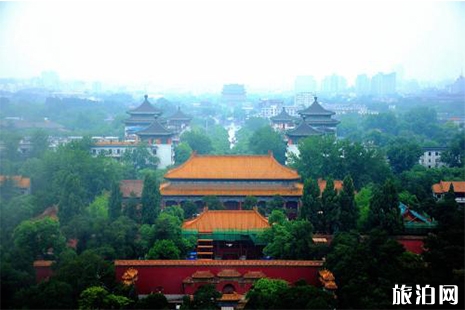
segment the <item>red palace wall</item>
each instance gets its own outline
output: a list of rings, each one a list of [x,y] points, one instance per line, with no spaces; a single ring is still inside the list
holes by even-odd
[[[424,251],[424,237],[422,236],[400,236],[396,238],[399,243],[403,245],[407,252],[408,251],[417,254],[422,254]]]
[[[285,261],[273,260],[271,261],[249,260],[144,260],[116,260],[115,265],[116,277],[118,281],[121,281],[123,274],[131,267],[138,271],[138,279],[135,284],[137,289],[138,294],[144,295],[153,292],[161,292],[165,294],[193,294],[199,286],[208,283],[214,283],[218,291],[222,291],[225,285],[232,284],[235,290],[238,294],[244,294],[249,290],[255,279],[244,279],[243,276],[248,272],[254,271],[262,272],[268,278],[277,278],[285,280],[290,283],[294,283],[299,280],[304,280],[309,284],[319,286],[318,273],[322,266],[323,261]],[[210,271],[215,277],[211,279],[194,279],[193,283],[182,283],[187,278],[191,277],[197,271]],[[234,270],[241,274],[240,276],[233,278],[218,277],[218,273],[224,270]]]

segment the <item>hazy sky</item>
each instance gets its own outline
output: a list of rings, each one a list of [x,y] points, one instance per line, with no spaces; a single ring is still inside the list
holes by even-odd
[[[317,79],[336,72],[352,79],[358,73],[372,74],[403,68],[405,77],[432,80],[457,77],[465,67],[465,2],[385,1],[261,1],[257,0],[237,1],[171,1],[116,1],[0,2],[0,77],[31,77],[45,70],[54,70],[63,78],[100,79],[118,82],[133,81],[148,81],[165,85],[220,85],[227,82],[235,82],[253,85],[292,85],[296,75],[314,75]]]

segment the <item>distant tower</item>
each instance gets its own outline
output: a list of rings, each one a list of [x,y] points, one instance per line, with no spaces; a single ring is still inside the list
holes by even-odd
[[[230,105],[239,105],[246,102],[247,100],[246,91],[244,85],[240,84],[227,84],[223,86],[221,99],[222,103],[224,103]]]
[[[305,109],[298,112],[306,123],[311,126],[315,129],[323,133],[336,133],[336,127],[340,122],[332,117],[335,113],[335,112],[324,109],[317,100],[317,97],[314,97],[314,101],[311,106]]]
[[[162,111],[152,106],[148,100],[148,96],[146,95],[143,97],[145,98],[141,105],[134,109],[127,112],[131,116],[124,121],[125,125],[125,139],[136,139],[136,133],[141,130],[149,126],[154,120],[156,118],[161,115]]]

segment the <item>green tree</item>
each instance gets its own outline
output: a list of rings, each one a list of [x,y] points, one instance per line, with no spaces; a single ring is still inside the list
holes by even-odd
[[[326,183],[326,186],[322,194],[321,200],[322,206],[322,215],[324,227],[324,232],[329,233],[337,232],[339,230],[340,222],[341,210],[338,197],[335,189],[333,179],[329,178]]]
[[[244,202],[243,206],[242,204],[242,209],[245,210],[252,210],[253,208],[253,207],[257,206],[258,202],[258,199],[254,196],[246,196]]]
[[[210,138],[198,129],[195,129],[190,131],[186,131],[181,135],[180,140],[187,143],[193,151],[195,151],[199,154],[210,154],[213,150],[212,142]]]
[[[121,214],[122,208],[122,194],[118,182],[113,182],[112,186],[111,187],[111,193],[109,201],[108,211],[110,220],[114,220],[118,218]]]
[[[202,199],[204,206],[208,207],[209,210],[224,210],[225,208],[223,204],[219,199],[217,196],[204,196]]]
[[[229,134],[228,133],[224,127],[220,125],[216,125],[209,127],[207,133],[208,137],[211,139],[212,145],[212,153],[215,154],[226,154],[230,152]]]
[[[198,208],[196,204],[194,202],[190,201],[185,201],[182,206],[184,210],[185,218],[187,219],[191,218],[196,214],[198,213]]]
[[[271,226],[272,225],[275,223],[283,225],[282,224],[288,219],[282,210],[273,210],[268,220],[268,222]]]
[[[282,136],[271,128],[270,126],[266,126],[257,130],[250,138],[249,143],[249,147],[251,151],[255,154],[267,154],[270,150],[273,154],[273,155],[278,162],[284,165],[286,161],[286,146]]]
[[[111,294],[103,287],[99,286],[93,286],[86,289],[80,294],[79,303],[79,309],[124,309],[132,303],[132,300],[126,297],[117,295]]]
[[[106,261],[92,250],[87,250],[76,257],[71,255],[67,257],[61,258],[58,264],[55,276],[57,280],[64,282],[72,286],[73,299],[77,300],[82,292],[88,287],[95,286],[114,287],[115,279],[114,267],[112,262]]]
[[[175,148],[175,154],[174,158],[175,162],[175,165],[180,165],[187,161],[191,155],[192,151],[192,149],[189,145],[189,144],[185,142],[180,142]]]
[[[24,221],[15,228],[13,236],[15,246],[23,252],[25,256],[30,257],[31,261],[33,260],[38,256],[43,258],[48,258],[49,250],[53,250],[53,255],[57,255],[65,248],[65,237],[61,234],[58,221],[49,218],[45,218],[40,220],[30,220]]]
[[[137,237],[138,228],[136,222],[126,216],[122,216],[104,228],[104,232],[103,237],[104,241],[103,244],[111,246],[115,251],[117,257],[122,259],[127,258],[135,258],[137,250],[136,249],[135,241]]]
[[[464,167],[465,163],[465,138],[463,133],[458,133],[452,140],[449,144],[447,150],[441,154],[441,161],[445,163],[451,167]]]
[[[282,224],[275,223],[271,228],[265,230],[262,237],[267,243],[267,244],[263,251],[265,254],[277,259],[314,259],[316,254],[317,250],[313,242],[312,235],[313,227],[311,223],[305,220],[296,220],[292,221],[287,221]]]
[[[171,240],[157,240],[149,251],[147,257],[149,259],[180,259],[180,251],[173,241]]]
[[[146,296],[146,297],[139,300],[136,306],[137,309],[169,309],[169,305],[168,301],[164,295],[160,293],[152,293]]]
[[[58,213],[59,218],[61,223],[66,224],[75,216],[82,212],[85,204],[82,198],[85,195],[83,186],[81,185],[81,181],[78,175],[74,174],[69,174],[65,179],[59,202]]]
[[[217,309],[216,300],[222,296],[222,294],[216,290],[215,286],[211,284],[206,284],[199,287],[194,294],[194,297],[191,306],[192,309]]]
[[[389,238],[385,231],[377,230],[364,237],[353,233],[343,233],[337,234],[331,244],[329,252],[326,257],[325,267],[332,271],[336,279],[338,286],[337,294],[338,300],[338,308],[371,309],[386,309],[392,307],[392,289],[396,283],[417,283],[416,274],[406,274],[407,270],[403,269],[404,249],[397,241]]]
[[[279,195],[274,195],[272,199],[267,202],[266,209],[267,207],[266,213],[268,214],[272,212],[274,210],[283,210],[285,205],[285,201],[283,197]]]
[[[286,281],[279,279],[273,279],[263,278],[256,281],[252,289],[246,294],[248,301],[246,305],[246,309],[273,309],[282,293],[288,289],[288,284]]]
[[[72,288],[69,284],[51,278],[51,279],[29,287],[16,292],[15,297],[16,308],[43,309],[71,309],[76,308],[76,304],[73,299]]]
[[[346,176],[343,181],[343,188],[338,197],[339,201],[340,209],[340,231],[349,231],[356,228],[359,215],[359,211],[356,205],[355,200],[355,190],[351,176]]]
[[[302,205],[299,217],[302,219],[310,221],[314,227],[316,231],[323,231],[324,227],[322,215],[322,210],[323,212],[320,196],[320,190],[318,184],[316,180],[311,178],[307,178],[304,183],[304,186],[302,200]]]
[[[403,220],[400,214],[399,205],[398,194],[394,184],[391,180],[387,180],[382,187],[375,188],[373,195],[370,201],[370,207],[368,215],[367,224],[367,229],[381,228],[391,234],[400,233],[403,229]]]
[[[122,157],[122,161],[128,165],[133,168],[133,177],[139,170],[146,169],[156,169],[159,162],[159,158],[152,155],[147,144],[148,143],[139,143],[134,149],[125,151]]]
[[[32,149],[30,153],[30,157],[34,157],[41,158],[44,153],[49,149],[49,143],[48,139],[49,137],[47,133],[42,129],[38,129],[33,132],[31,136],[31,140],[30,141],[32,145]]]
[[[176,217],[182,222],[184,219],[184,211],[182,207],[180,206],[174,205],[176,206],[172,206],[166,207],[163,211],[163,213],[171,215]]]
[[[148,174],[145,178],[141,197],[142,213],[142,223],[153,224],[158,215],[160,211],[161,194],[159,188],[159,182],[154,174]]]
[[[108,219],[109,207],[109,198],[107,193],[104,193],[104,194],[97,196],[91,204],[85,208],[85,210],[90,218],[97,219],[107,220]]]
[[[423,152],[420,146],[416,143],[408,140],[404,138],[397,138],[388,145],[387,150],[387,155],[391,166],[393,171],[397,174],[410,169],[417,163],[419,158]]]

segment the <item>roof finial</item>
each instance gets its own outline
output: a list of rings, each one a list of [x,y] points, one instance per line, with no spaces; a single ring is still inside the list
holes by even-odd
[[[315,96],[314,97],[314,101],[317,102],[317,98],[319,97]]]
[[[146,94],[144,96],[146,102],[148,99],[148,95]]]

